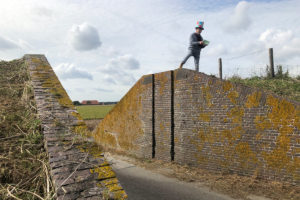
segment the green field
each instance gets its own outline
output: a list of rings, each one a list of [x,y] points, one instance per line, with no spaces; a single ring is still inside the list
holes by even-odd
[[[87,119],[101,119],[105,117],[105,115],[116,105],[83,105],[81,106],[76,106],[77,111],[78,111],[82,118],[86,120]]]

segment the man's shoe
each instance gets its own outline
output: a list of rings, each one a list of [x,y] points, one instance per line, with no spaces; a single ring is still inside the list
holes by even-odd
[[[179,69],[182,69],[183,65],[182,62],[179,67]]]

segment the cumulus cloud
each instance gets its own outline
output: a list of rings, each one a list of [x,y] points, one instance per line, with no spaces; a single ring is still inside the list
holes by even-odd
[[[244,1],[240,1],[235,8],[233,15],[231,15],[224,27],[226,31],[234,31],[245,30],[250,26],[251,22],[248,11],[250,6],[248,2]]]
[[[300,54],[300,37],[296,37],[291,30],[277,30],[269,29],[260,34],[259,41],[260,41],[267,47],[273,47],[275,52],[274,51],[275,59],[282,62],[283,62],[288,60],[299,56]]]
[[[19,47],[16,43],[10,40],[0,36],[0,49],[3,50],[14,49]]]
[[[285,43],[293,38],[293,34],[291,30],[284,31],[282,30],[277,30],[269,29],[264,32],[260,34],[259,40],[264,42],[266,43],[281,44]]]
[[[86,23],[84,23],[80,25],[73,25],[73,26],[70,31],[70,40],[71,46],[75,49],[79,51],[87,51],[91,50],[96,49],[101,46],[101,43],[100,38],[98,32],[98,30],[94,27]]]
[[[81,69],[75,67],[74,64],[65,63],[61,63],[61,64],[54,68],[55,72],[57,73],[60,78],[65,79],[86,79],[93,80],[93,76],[88,72]]]
[[[114,84],[131,85],[135,83],[136,79],[130,71],[139,69],[140,65],[138,60],[137,60],[131,55],[126,55],[128,54],[124,55],[123,55],[116,58],[110,59],[108,63],[106,64],[104,69],[100,69],[105,75],[105,76],[104,80],[109,83]]]

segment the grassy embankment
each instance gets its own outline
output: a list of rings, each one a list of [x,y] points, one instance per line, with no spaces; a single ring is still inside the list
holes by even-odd
[[[270,78],[270,76],[269,75],[265,77],[259,77],[257,76],[249,78],[243,79],[237,76],[234,76],[228,79],[229,80],[233,82],[240,83],[241,83],[250,87],[258,88],[275,93],[275,94],[286,97],[292,100],[300,102],[300,76],[296,77],[298,78],[291,78],[286,71],[283,75],[282,70],[278,69],[276,73],[274,78]]]
[[[48,157],[43,145],[43,136],[40,129],[40,122],[37,117],[35,103],[33,97],[33,93],[26,67],[25,66],[23,60],[16,60],[9,62],[0,61],[0,199],[52,199],[54,191],[49,175]]]

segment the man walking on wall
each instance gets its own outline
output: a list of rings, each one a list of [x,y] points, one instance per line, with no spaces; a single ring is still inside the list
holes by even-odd
[[[202,48],[206,48],[204,47],[207,46],[208,43],[204,43],[203,39],[201,35],[202,30],[204,30],[203,25],[204,27],[204,22],[198,20],[197,25],[195,28],[196,30],[195,32],[191,34],[190,39],[189,51],[187,55],[181,63],[179,67],[180,68],[184,67],[183,66],[190,57],[192,56],[194,57],[195,69],[198,73],[199,71],[199,67],[200,53]]]

